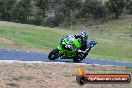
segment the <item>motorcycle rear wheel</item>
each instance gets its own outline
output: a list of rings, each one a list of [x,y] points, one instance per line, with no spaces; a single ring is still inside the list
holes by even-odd
[[[83,60],[84,59],[82,55],[83,54],[78,54],[76,58],[73,58],[73,61],[78,63],[79,62]]]

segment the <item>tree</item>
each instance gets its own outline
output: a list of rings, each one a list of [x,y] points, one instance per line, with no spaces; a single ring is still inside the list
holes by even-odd
[[[15,2],[15,0],[0,0],[0,18],[3,20],[10,20],[11,18],[11,11],[12,7]]]
[[[28,23],[31,13],[30,8],[30,0],[22,0],[15,6],[17,7],[13,10],[12,15],[12,20],[18,22],[24,23]]]
[[[110,13],[114,13],[116,19],[120,18],[119,17],[119,14],[120,16],[125,6],[125,4],[124,0],[108,0],[110,1],[106,1],[105,4],[105,5],[108,9]]]
[[[128,13],[131,14],[132,14],[132,0],[127,0],[126,3],[126,10],[128,10]]]
[[[37,6],[38,7],[40,11],[39,12],[41,13],[39,13],[42,19],[46,17],[46,13],[48,8],[48,0],[34,0],[35,4],[35,6]]]
[[[84,5],[81,15],[82,13],[84,17],[89,18],[87,17],[92,17],[94,19],[98,18],[105,17],[105,15],[107,11],[105,7],[102,3],[103,2],[101,2],[97,0],[86,0],[84,4]]]
[[[61,16],[60,17],[65,19],[63,20],[69,21],[67,22],[71,22],[75,20],[76,16],[79,12],[79,8],[80,10],[82,6],[82,0],[60,0],[60,2],[59,2],[61,6],[60,7],[58,13],[62,13],[60,14]]]

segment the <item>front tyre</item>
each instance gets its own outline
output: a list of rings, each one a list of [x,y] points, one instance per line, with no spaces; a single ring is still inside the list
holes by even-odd
[[[49,60],[54,60],[58,58],[58,54],[59,50],[57,48],[55,49],[54,49],[50,52],[48,56]]]

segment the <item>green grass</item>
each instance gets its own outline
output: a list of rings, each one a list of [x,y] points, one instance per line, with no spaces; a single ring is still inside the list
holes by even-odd
[[[86,27],[87,24],[81,25],[80,24],[80,23],[74,26],[73,27],[74,30],[75,28],[77,32],[78,30],[83,28],[83,30],[89,31],[90,35],[90,39],[96,40],[98,43],[97,47],[91,51],[88,57],[92,58],[103,59],[111,60],[116,61],[121,61],[132,62],[132,36],[131,38],[132,32],[132,18],[131,20],[132,16],[130,15],[123,17],[125,16],[120,17],[120,19],[118,20],[112,20],[106,23],[102,24],[95,25],[89,26]]]
[[[92,58],[103,59],[118,61],[121,61],[132,62],[132,23],[132,19],[129,18],[132,17],[132,16],[129,16],[125,18],[120,18],[119,20],[111,21],[107,23],[98,25],[88,26],[84,28],[86,29],[84,30],[89,31],[90,35],[89,36],[91,40],[96,40],[98,43],[97,47],[90,52],[88,57]],[[69,30],[53,28],[43,27],[30,25],[14,23],[8,22],[0,21],[0,37],[3,37],[11,40],[15,42],[15,45],[12,45],[0,44],[0,48],[5,49],[18,49],[22,50],[39,51],[48,53],[50,50],[58,46],[60,40],[63,35],[74,34],[76,34],[80,32],[78,29],[81,29],[80,25],[77,25],[73,26],[73,29],[77,29],[78,30]]]
[[[31,25],[19,24],[4,22],[1,21],[0,24],[0,37],[3,37],[14,41],[17,42],[17,45],[13,47],[15,48],[18,49],[16,48],[20,49],[24,47],[27,48],[32,48],[40,50],[45,50],[45,51],[56,47],[61,37],[61,36],[66,35],[62,32],[59,32],[59,30],[48,28],[44,27],[46,28],[33,26]],[[12,48],[13,46],[4,45],[0,45],[1,48],[6,48],[4,47],[10,48],[8,47]],[[9,25],[6,25],[7,24]]]
[[[93,38],[98,41],[98,45],[97,45],[96,49],[95,49],[90,53],[94,54],[92,56],[96,58],[100,58],[113,60],[116,61],[116,60],[121,61],[132,61],[132,38],[129,37],[129,34],[117,33],[113,34],[115,33],[109,35],[109,33],[105,33],[103,34],[96,34],[99,36],[97,36],[93,34]]]

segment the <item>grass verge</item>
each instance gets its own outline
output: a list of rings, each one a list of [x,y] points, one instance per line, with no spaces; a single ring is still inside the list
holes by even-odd
[[[85,26],[85,30],[89,32],[89,36],[91,40],[96,40],[98,43],[97,47],[90,52],[88,57],[90,58],[105,59],[117,61],[121,61],[132,62],[132,23],[132,19],[129,18],[132,17],[132,16],[128,16],[127,18],[122,18],[118,20],[112,21],[104,24],[89,26]],[[14,49],[25,50],[36,51],[45,52],[47,53],[59,45],[59,42],[62,36],[65,35],[73,34],[77,34],[81,31],[79,30],[68,30],[53,28],[43,27],[31,25],[21,24],[8,22],[0,21],[0,36],[1,38],[5,38],[14,42],[13,45],[8,44],[4,44],[0,43],[0,48],[3,49]],[[77,29],[77,27],[81,29],[81,26],[80,28],[79,25],[75,27],[73,25],[73,29]]]

